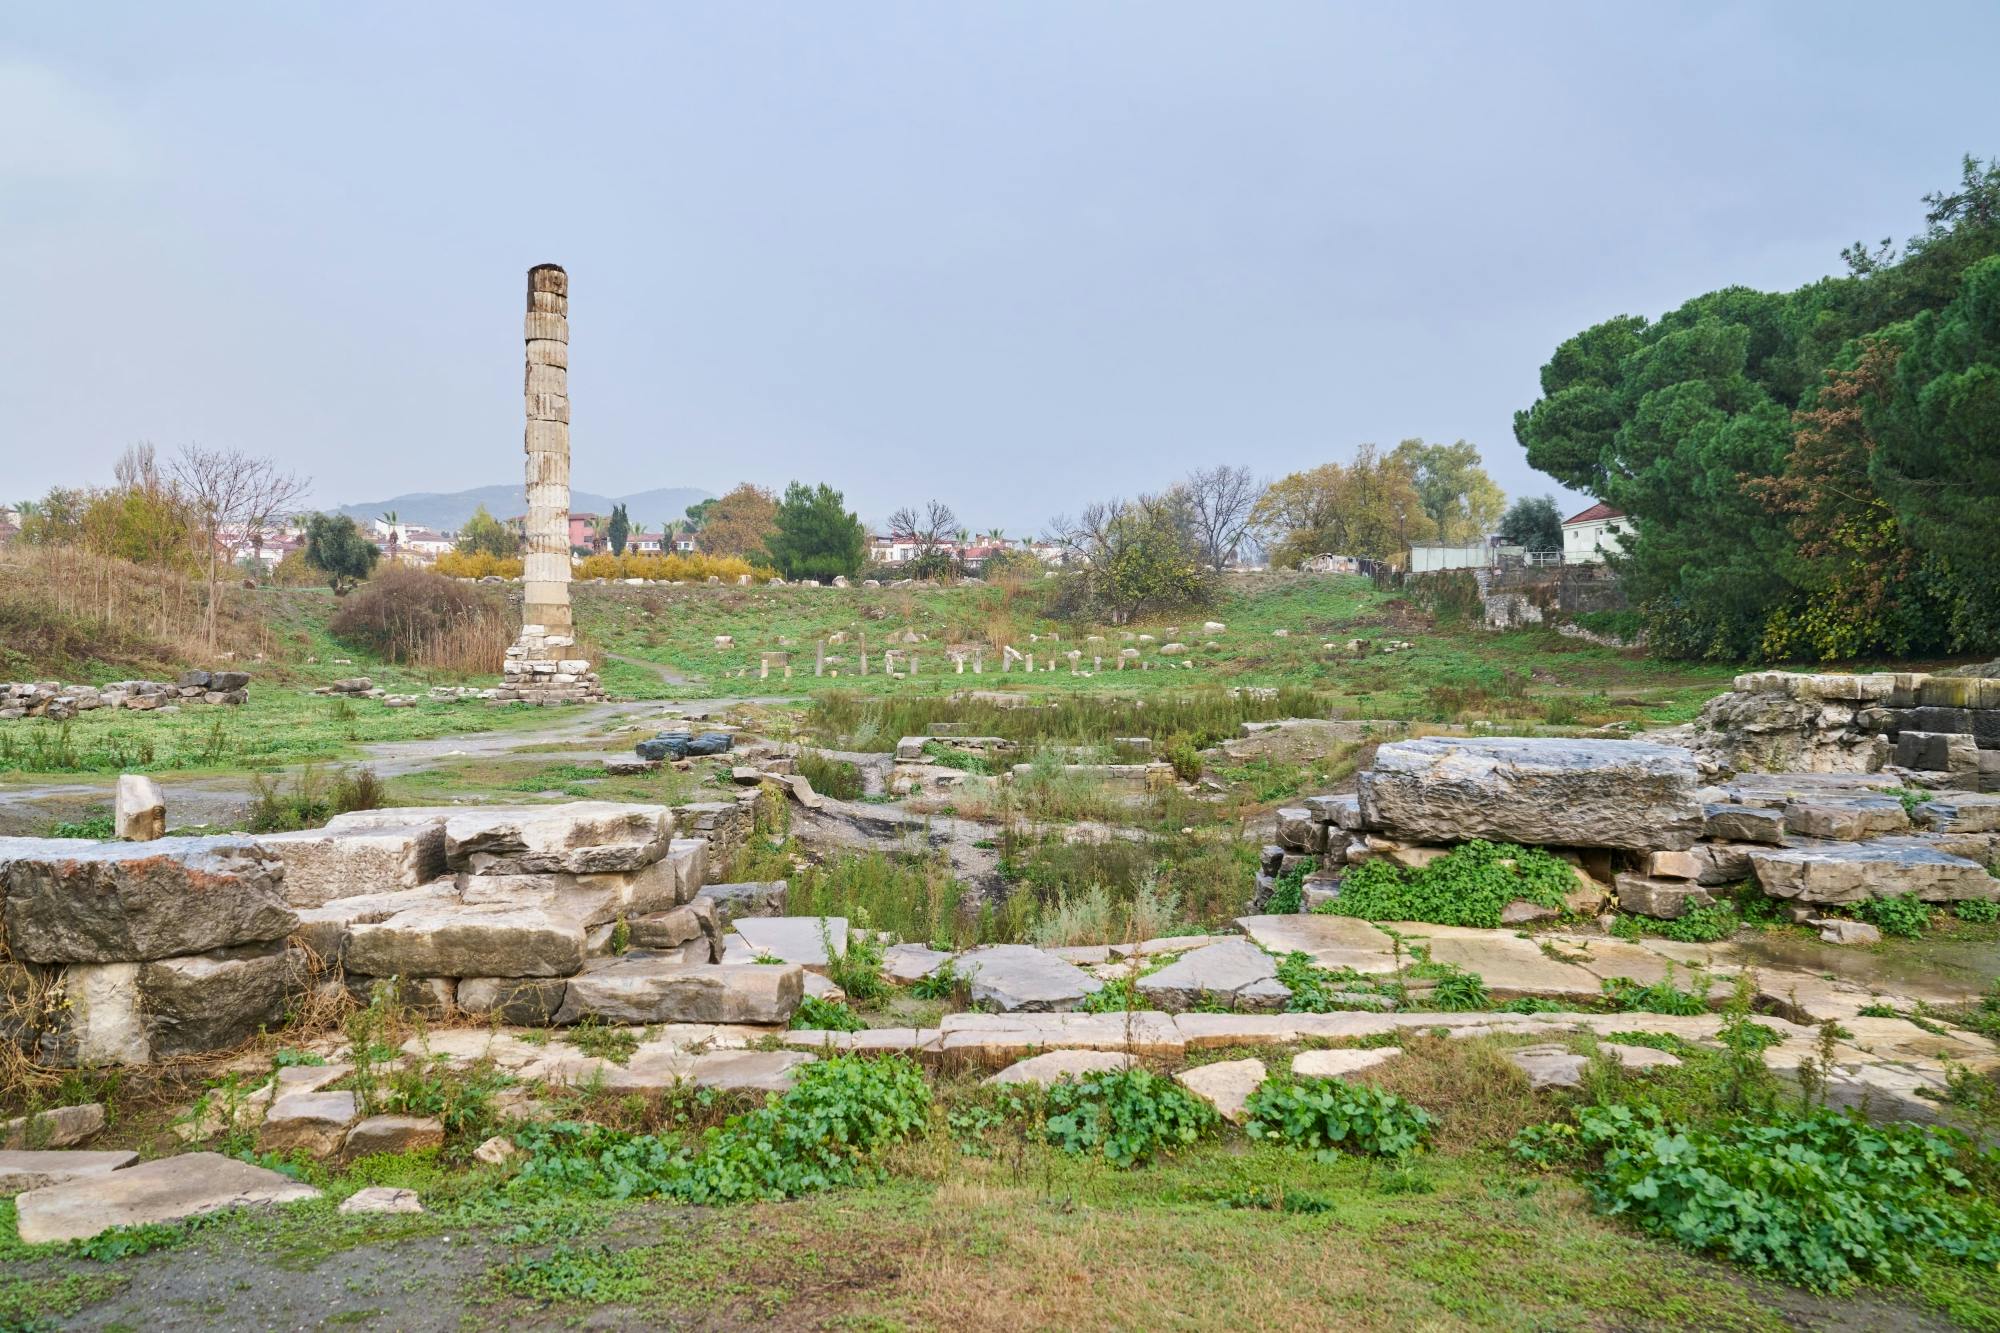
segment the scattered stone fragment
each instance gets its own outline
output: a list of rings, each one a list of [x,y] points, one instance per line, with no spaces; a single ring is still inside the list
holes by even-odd
[[[39,1244],[86,1239],[113,1227],[169,1222],[224,1209],[299,1201],[319,1197],[319,1191],[282,1174],[215,1153],[191,1153],[167,1158],[22,1193],[16,1200],[19,1236],[24,1243]]]
[[[1620,872],[1614,881],[1620,907],[1628,912],[1665,919],[1677,919],[1692,908],[1713,905],[1713,895],[1696,881],[1684,879],[1660,879]]]
[[[728,925],[746,917],[774,916],[783,911],[787,890],[787,880],[766,882],[747,882],[712,884],[701,887],[695,895],[697,900],[707,900],[712,903],[721,922]]]
[[[257,843],[283,862],[285,869],[283,888],[288,902],[298,908],[320,907],[337,899],[413,889],[445,874],[443,825],[435,819],[418,819],[406,826],[332,831],[325,828],[258,836]]]
[[[444,1131],[442,1122],[434,1117],[387,1114],[378,1114],[361,1119],[347,1133],[343,1148],[349,1157],[386,1153],[397,1153],[442,1146]]]
[[[674,824],[667,806],[579,801],[553,806],[461,812],[445,823],[445,852],[450,867],[478,874],[564,872],[576,874],[636,871],[664,857]]]
[[[80,1178],[127,1168],[138,1160],[137,1153],[128,1151],[22,1150],[0,1150],[0,1197],[10,1197],[25,1191],[61,1184]]]
[[[447,904],[409,909],[379,923],[354,925],[349,931],[345,957],[349,970],[368,976],[445,977],[476,976],[566,976],[581,968],[584,956],[583,924],[565,914],[536,907],[494,903],[490,904]]]
[[[884,976],[894,984],[908,985],[930,975],[953,959],[953,954],[917,944],[897,944],[884,951],[883,966]]]
[[[1628,1070],[1642,1070],[1678,1066],[1683,1062],[1670,1052],[1651,1047],[1622,1043],[1599,1041],[1595,1049]]]
[[[823,972],[829,967],[828,944],[835,958],[846,954],[848,923],[845,917],[819,917],[791,916],[747,918],[735,923],[735,929],[753,953]]]
[[[1844,841],[1856,841],[1906,831],[1909,827],[1908,815],[1900,799],[1882,796],[1854,796],[1850,797],[1797,801],[1787,806],[1784,813],[1787,831],[1802,837]]]
[[[1246,1101],[1266,1081],[1267,1071],[1262,1060],[1250,1059],[1212,1063],[1183,1070],[1175,1075],[1176,1080],[1190,1091],[1210,1102],[1225,1120],[1233,1124],[1241,1124],[1246,1119]]]
[[[345,1214],[377,1213],[384,1214],[416,1214],[424,1211],[418,1194],[413,1190],[381,1186],[370,1186],[357,1191],[339,1204],[338,1212]]]
[[[49,1109],[30,1116],[16,1117],[0,1123],[0,1148],[11,1151],[27,1149],[61,1149],[86,1141],[104,1129],[106,1122],[104,1107],[98,1102]]]
[[[1102,988],[1104,982],[1041,950],[1022,945],[987,945],[967,951],[958,958],[955,968],[966,980],[973,1003],[1004,1012],[1046,1012],[1073,1009],[1087,996]]]
[[[114,806],[114,837],[127,841],[150,841],[164,837],[166,832],[166,810],[164,797],[156,781],[144,775],[122,773],[117,782]]]
[[[1387,1047],[1320,1049],[1300,1052],[1293,1057],[1291,1068],[1294,1075],[1299,1077],[1346,1078],[1391,1060],[1402,1053],[1402,1047]]]
[[[1825,942],[1838,945],[1869,945],[1881,943],[1883,936],[1879,928],[1868,923],[1842,918],[1815,917],[1808,920],[1808,924],[1818,929],[1820,939]]]
[[[1157,972],[1140,978],[1134,987],[1151,1006],[1173,1011],[1194,1006],[1206,999],[1233,1004],[1241,1002],[1244,1008],[1282,1008],[1292,993],[1276,980],[1276,960],[1248,939],[1227,940],[1194,951]]]
[[[475,1148],[472,1154],[475,1160],[488,1165],[501,1165],[512,1159],[519,1151],[510,1140],[503,1136],[496,1135],[485,1140]]]
[[[316,1158],[328,1157],[340,1150],[349,1127],[359,1115],[357,1098],[353,1092],[290,1093],[273,1101],[259,1130],[258,1147],[260,1152],[283,1152],[301,1149]]]
[[[1048,1085],[1065,1078],[1080,1078],[1096,1072],[1115,1072],[1131,1067],[1133,1059],[1126,1053],[1094,1050],[1064,1050],[1049,1052],[1021,1060],[988,1077],[984,1082],[997,1085],[1026,1084]]]

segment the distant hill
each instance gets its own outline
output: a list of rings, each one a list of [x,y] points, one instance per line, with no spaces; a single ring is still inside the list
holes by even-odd
[[[407,493],[382,500],[343,505],[335,511],[366,521],[394,509],[402,522],[442,530],[457,530],[483,504],[496,519],[521,514],[527,508],[522,484],[477,487],[449,493]],[[610,496],[573,490],[571,497],[571,512],[609,514],[614,505],[624,503],[634,526],[655,531],[662,522],[681,518],[688,506],[711,497],[711,493],[696,488],[670,487],[649,490],[625,496]]]

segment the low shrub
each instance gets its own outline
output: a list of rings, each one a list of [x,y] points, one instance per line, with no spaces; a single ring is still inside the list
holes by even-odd
[[[1313,1152],[1322,1162],[1335,1160],[1343,1149],[1369,1155],[1402,1158],[1419,1151],[1437,1123],[1429,1113],[1380,1088],[1328,1078],[1282,1078],[1269,1080],[1252,1093],[1246,1104],[1246,1131],[1254,1139],[1265,1139]]]
[[[1194,782],[1199,780],[1203,772],[1204,764],[1199,747],[1193,737],[1184,732],[1177,732],[1165,738],[1161,746],[1161,757],[1173,767],[1177,778],[1184,782]]]
[[[759,583],[768,581],[775,574],[771,569],[754,566],[740,557],[696,554],[674,554],[662,555],[627,552],[624,556],[601,553],[573,562],[573,576],[578,579],[621,579],[636,578],[659,581],[702,582],[712,576],[733,584],[744,574]]]
[[[1644,986],[1626,977],[1606,978],[1601,985],[1607,1003],[1613,1010],[1650,1012],[1668,1015],[1700,1015],[1709,1012],[1708,996],[1712,978],[1699,974],[1699,990],[1683,989],[1675,984],[1673,967],[1669,963],[1666,975],[1660,981]]]
[[[1885,934],[1909,938],[1919,938],[1931,925],[1932,909],[1913,895],[1897,895],[1869,900],[1856,905],[1855,912],[1862,920],[1874,925]]]
[[[2000,919],[2000,902],[1974,899],[1957,902],[1953,908],[1956,918],[1963,922],[1978,924],[1988,924]]]
[[[514,637],[512,618],[502,598],[436,573],[405,565],[389,565],[344,599],[338,612],[328,621],[327,630],[337,639],[390,662],[473,672],[498,673],[505,650]]]
[[[1158,1153],[1191,1145],[1216,1129],[1220,1119],[1214,1108],[1170,1079],[1138,1067],[1056,1082],[1048,1091],[1043,1134],[1048,1142],[1072,1154],[1104,1157],[1112,1165],[1123,1168],[1143,1164]]]
[[[433,565],[433,570],[440,575],[455,578],[476,578],[495,577],[505,579],[522,578],[525,562],[519,557],[497,556],[487,552],[466,552],[452,551],[439,554]]]
[[[836,954],[832,948],[830,930],[823,917],[821,931],[828,959],[827,978],[852,1000],[864,1002],[884,998],[890,991],[884,972],[885,947],[879,934],[870,927],[869,919],[864,909],[850,919],[844,951]]]
[[[1303,903],[1303,887],[1305,876],[1305,866],[1299,865],[1281,873],[1277,878],[1272,892],[1266,902],[1263,911],[1268,914],[1294,914],[1301,910]]]
[[[1374,921],[1417,921],[1435,924],[1497,928],[1504,907],[1519,899],[1558,911],[1564,910],[1566,898],[1579,884],[1573,868],[1546,850],[1474,841],[1464,844],[1420,869],[1406,869],[1384,859],[1372,859],[1343,872],[1338,898],[1317,907],[1315,912],[1351,916]]]
[[[796,757],[797,772],[810,783],[814,791],[837,800],[851,801],[860,799],[865,790],[862,770],[853,762],[834,758],[816,750],[802,749]]]
[[[1653,933],[1668,939],[1684,942],[1706,943],[1720,941],[1732,935],[1743,923],[1734,906],[1726,901],[1690,908],[1677,918],[1661,921],[1651,927]]]

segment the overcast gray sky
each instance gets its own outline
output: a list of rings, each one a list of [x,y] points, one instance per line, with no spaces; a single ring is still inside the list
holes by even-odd
[[[0,332],[0,495],[22,499],[57,483],[101,482],[127,443],[200,441],[274,455],[313,477],[322,504],[519,480],[523,270],[553,260],[571,271],[574,482],[598,492],[826,479],[868,518],[935,495],[972,525],[1024,533],[1089,499],[1163,485],[1193,466],[1229,460],[1273,476],[1410,436],[1474,440],[1509,494],[1557,489],[1525,465],[1510,428],[1557,341],[1618,312],[1654,314],[1720,285],[1791,286],[1837,269],[1842,244],[1919,230],[1922,194],[1955,179],[1960,154],[2000,152],[1992,67],[2000,4],[1927,4],[1899,15],[1878,5],[1147,3],[381,4],[177,3],[14,5],[0,19],[0,252],[8,267]]]

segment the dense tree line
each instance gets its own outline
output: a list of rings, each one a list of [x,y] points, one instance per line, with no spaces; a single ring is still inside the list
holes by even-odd
[[[1564,341],[1541,373],[1542,397],[1516,417],[1516,433],[1534,466],[1625,511],[1634,528],[1618,567],[1659,651],[1678,656],[1742,659],[1988,651],[2000,645],[2000,199],[2000,166],[1966,158],[1958,188],[1926,196],[1926,230],[1897,253],[1889,243],[1843,251],[1850,272],[1780,294],[1732,287],[1696,298],[1655,321],[1621,315]]]

